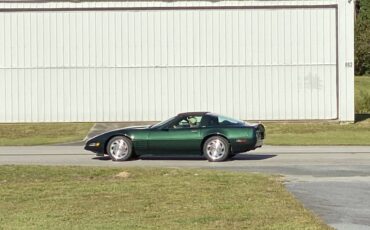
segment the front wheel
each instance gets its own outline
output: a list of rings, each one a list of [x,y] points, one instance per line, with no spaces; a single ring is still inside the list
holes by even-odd
[[[205,141],[205,142],[203,146],[203,153],[209,161],[214,162],[219,162],[223,161],[227,159],[229,155],[230,149],[228,141],[224,138],[219,136],[214,136],[209,138]]]
[[[133,154],[132,151],[132,144],[131,140],[126,137],[122,136],[116,136],[118,137],[114,137],[108,142],[106,151],[113,161],[125,161],[130,159]]]

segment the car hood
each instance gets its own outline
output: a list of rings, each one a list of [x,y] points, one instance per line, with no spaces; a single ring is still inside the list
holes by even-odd
[[[144,126],[132,126],[119,129],[117,130],[135,130],[142,129],[146,129],[150,127],[150,125],[146,125]]]
[[[150,125],[147,125],[143,126],[131,126],[123,128],[114,129],[103,133],[99,135],[101,135],[117,131],[122,131],[135,130],[139,130],[146,129],[150,127]]]
[[[104,132],[92,137],[87,140],[86,139],[86,144],[87,143],[96,138],[98,138],[106,136],[112,133],[116,133],[115,132],[119,133],[123,131],[138,130],[142,130],[146,129],[150,127],[150,125],[146,125],[144,126],[130,126],[128,127],[115,129]]]

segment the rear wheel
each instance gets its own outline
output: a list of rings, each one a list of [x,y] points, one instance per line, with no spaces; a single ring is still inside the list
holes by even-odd
[[[130,159],[133,154],[132,151],[132,144],[131,140],[126,137],[122,136],[117,136],[115,137],[114,137],[108,142],[106,151],[113,161],[125,161]]]
[[[225,160],[228,158],[230,151],[230,147],[228,142],[225,138],[218,136],[212,136],[206,140],[203,146],[203,153],[208,160],[208,161],[215,162],[220,162]]]

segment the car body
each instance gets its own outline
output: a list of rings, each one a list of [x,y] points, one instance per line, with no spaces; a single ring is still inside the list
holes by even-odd
[[[206,154],[207,151],[213,153],[224,151],[227,156],[215,159],[207,157],[210,161],[222,161],[229,157],[242,152],[253,150],[262,146],[265,135],[265,127],[261,124],[251,124],[223,116],[208,112],[191,112],[187,113],[181,113],[167,120],[151,126],[140,126],[123,128],[104,133],[86,141],[85,149],[94,152],[99,156],[110,155],[113,160],[126,160],[133,156],[146,155],[195,154]],[[114,153],[125,153],[129,151],[130,156],[123,159],[114,155]],[[207,146],[204,145],[207,141]]]

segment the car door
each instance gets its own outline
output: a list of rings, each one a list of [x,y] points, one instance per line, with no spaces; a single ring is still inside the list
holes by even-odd
[[[192,116],[190,119],[196,119],[196,125],[189,123],[189,118],[190,117],[183,117],[176,120],[168,126],[160,129],[151,130],[148,140],[148,153],[157,154],[193,154],[200,153],[201,138],[200,135],[200,128],[199,126],[201,117],[196,117]]]

